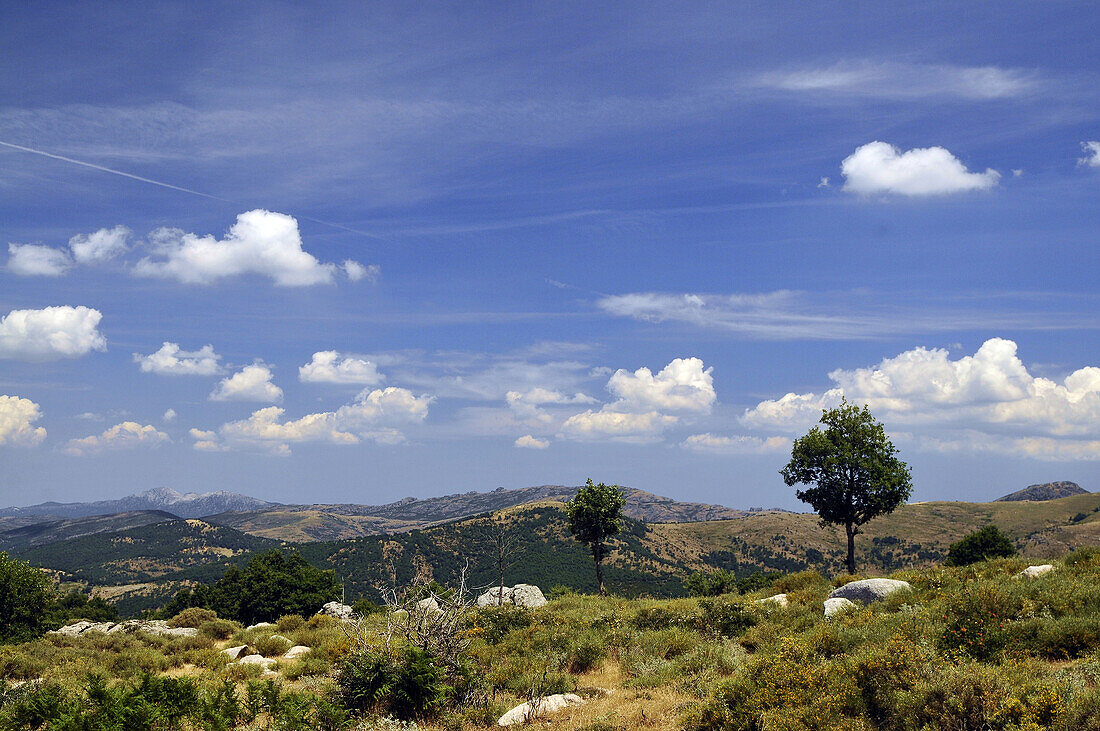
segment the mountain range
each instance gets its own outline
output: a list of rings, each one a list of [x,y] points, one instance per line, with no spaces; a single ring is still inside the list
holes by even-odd
[[[66,503],[49,502],[23,507],[0,508],[0,518],[24,518],[28,516],[43,516],[68,519],[137,511],[163,511],[182,518],[197,518],[228,511],[257,510],[272,507],[276,504],[239,494],[225,491],[183,494],[166,487],[160,487],[114,500]]]

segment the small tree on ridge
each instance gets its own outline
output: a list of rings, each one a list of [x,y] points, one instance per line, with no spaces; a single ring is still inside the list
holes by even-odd
[[[576,539],[590,546],[595,563],[597,581],[601,597],[606,595],[602,566],[605,555],[607,537],[620,534],[622,511],[625,502],[625,495],[618,485],[593,484],[592,480],[588,479],[586,485],[580,489],[566,505],[569,528]]]

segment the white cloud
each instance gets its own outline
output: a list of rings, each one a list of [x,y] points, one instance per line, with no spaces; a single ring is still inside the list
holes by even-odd
[[[741,421],[750,426],[774,428],[794,433],[803,430],[819,419],[821,409],[835,406],[843,395],[856,404],[866,404],[887,426],[909,428],[917,443],[942,451],[949,442],[974,450],[1014,450],[1017,455],[1063,459],[1082,453],[1083,445],[1100,439],[1100,367],[1090,366],[1075,370],[1060,382],[1032,375],[1017,355],[1017,345],[1013,341],[996,338],[988,340],[973,354],[952,360],[947,350],[918,347],[882,361],[875,366],[850,370],[838,369],[828,374],[835,386],[820,393],[787,394],[780,399],[762,402],[745,413]]]
[[[178,343],[164,342],[159,350],[149,355],[133,353],[133,360],[140,365],[141,371],[163,375],[187,375],[210,376],[222,373],[223,369],[219,361],[222,357],[214,352],[212,345],[206,345],[196,351],[182,351]]]
[[[515,439],[514,446],[518,448],[526,448],[530,449],[543,450],[548,448],[550,444],[548,440],[537,438],[528,434]]]
[[[349,280],[355,282],[365,279],[372,283],[376,283],[380,275],[380,267],[377,265],[372,265],[366,266],[354,260],[348,259],[343,262],[342,268]]]
[[[863,96],[905,100],[932,97],[954,97],[973,100],[989,100],[1016,97],[1030,92],[1041,84],[1035,73],[1017,69],[1006,69],[992,66],[970,67],[863,61],[850,61],[823,68],[813,68],[765,74],[757,79],[757,85],[793,92],[816,94],[824,98]]]
[[[177,417],[177,413],[173,408],[168,408],[164,413],[162,417],[162,421],[170,423],[175,421]]]
[[[1100,168],[1100,141],[1085,141],[1081,143],[1082,148],[1085,153],[1085,157],[1078,159],[1079,164],[1097,168]]]
[[[997,185],[1001,174],[989,168],[983,173],[970,172],[963,163],[942,147],[916,148],[903,152],[898,148],[882,141],[874,141],[861,146],[841,163],[841,170],[845,178],[844,190],[865,195],[894,193],[909,196],[939,195],[989,189]]]
[[[32,424],[41,417],[40,406],[31,400],[14,396],[0,395],[0,445],[7,445],[28,447],[37,445],[45,439],[47,433],[43,427],[36,427]]]
[[[289,215],[257,209],[240,214],[223,239],[219,240],[211,235],[201,236],[176,229],[159,228],[150,235],[149,245],[153,247],[157,258],[143,258],[134,266],[134,273],[140,276],[170,278],[186,284],[210,284],[220,279],[245,274],[256,274],[269,277],[279,286],[307,286],[332,282],[337,265],[319,262],[314,256],[303,250],[297,221]]]
[[[358,425],[378,422],[395,423],[408,423],[424,421],[427,417],[429,406],[433,398],[427,395],[416,396],[408,389],[396,387],[388,387],[382,390],[363,390],[352,404],[340,407],[335,414],[341,424]]]
[[[19,276],[40,276],[57,277],[66,274],[73,265],[72,261],[65,251],[42,245],[9,243],[9,259],[7,265],[8,271]]]
[[[72,237],[69,242],[69,246],[76,261],[82,264],[94,264],[107,261],[126,252],[128,248],[127,242],[131,232],[126,226],[116,226],[110,229],[104,228],[90,234],[82,234]]]
[[[97,310],[82,306],[53,306],[35,310],[13,310],[0,319],[0,359],[11,359],[31,361],[44,361],[80,357],[94,350],[106,351],[106,338],[96,329],[103,315]]]
[[[303,382],[345,384],[376,385],[384,381],[384,376],[378,372],[377,365],[371,361],[349,355],[342,355],[336,351],[321,351],[313,354],[311,362],[299,367],[299,380]]]
[[[830,178],[826,176],[822,176],[817,186],[819,188],[830,188]]]
[[[704,363],[698,358],[675,358],[655,376],[645,366],[631,373],[623,369],[617,370],[608,381],[608,390],[620,400],[609,408],[617,410],[635,412],[652,410],[697,413],[708,413],[716,400],[711,368],[704,369]]]
[[[309,442],[341,444],[356,444],[365,439],[381,444],[397,444],[403,442],[406,437],[392,425],[424,421],[432,398],[426,395],[418,397],[403,388],[390,387],[383,390],[363,391],[352,404],[346,405],[333,412],[322,412],[304,415],[300,419],[281,421],[285,410],[275,406],[257,410],[247,419],[224,424],[216,432],[193,429],[189,432],[195,441],[194,448],[203,451],[223,451],[240,448],[255,448],[283,456],[290,454],[290,444]]]
[[[790,438],[776,436],[764,438],[752,436],[739,435],[733,436],[722,436],[709,433],[689,435],[683,442],[682,446],[693,451],[720,454],[748,454],[782,452],[790,448],[791,442]]]
[[[233,401],[278,402],[282,400],[283,390],[271,382],[273,374],[269,367],[262,362],[258,362],[243,368],[233,375],[223,379],[209,396],[211,401]]]
[[[170,440],[167,434],[161,432],[151,425],[143,425],[130,421],[126,421],[109,428],[100,434],[77,439],[70,440],[64,450],[66,454],[74,456],[84,456],[108,450],[130,449],[141,447],[154,447]]]
[[[520,419],[524,420],[528,423],[544,425],[553,421],[554,417],[543,409],[542,406],[564,406],[580,404],[597,403],[596,399],[579,392],[570,396],[555,390],[538,387],[525,391],[508,391],[505,395],[505,399],[512,412]]]
[[[663,415],[655,411],[646,413],[628,413],[624,412],[588,410],[568,418],[561,427],[561,435],[567,438],[579,440],[592,440],[608,438],[620,441],[632,441],[641,442],[654,440],[668,427],[676,423],[678,419],[674,416]]]

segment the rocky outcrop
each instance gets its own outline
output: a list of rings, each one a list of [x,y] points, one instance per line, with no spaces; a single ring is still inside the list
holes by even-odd
[[[850,582],[830,592],[829,598],[842,598],[867,604],[883,600],[889,595],[897,591],[909,591],[912,587],[908,582],[883,578],[873,578]]]
[[[495,606],[502,603],[511,605],[535,608],[546,605],[547,601],[538,586],[523,584],[518,584],[513,587],[504,587],[503,596],[503,602],[500,601],[501,593],[501,587],[493,587],[476,598],[478,607]]]
[[[576,694],[569,693],[546,696],[517,706],[500,717],[497,723],[501,727],[527,723],[531,721],[557,712],[567,707],[584,703],[583,699]]]
[[[1053,571],[1055,567],[1050,564],[1045,564],[1041,565],[1034,565],[1028,567],[1014,576],[1017,578],[1037,578]]]
[[[230,660],[236,661],[250,654],[250,649],[248,645],[237,646],[223,649],[222,652],[230,658]]]
[[[836,615],[859,607],[858,605],[846,598],[827,598],[824,603],[824,614],[825,618],[830,618]]]
[[[325,604],[317,613],[321,615],[331,616],[341,620],[350,620],[354,613],[352,607],[348,605],[334,601]]]
[[[297,645],[290,648],[283,656],[285,659],[296,659],[305,656],[311,652],[311,647],[301,645]]]
[[[259,629],[265,629],[274,628],[277,626],[275,624],[268,622],[261,622],[249,626],[245,629],[248,631]],[[322,609],[322,611],[318,613],[324,613]]]
[[[1031,485],[1023,489],[997,499],[996,501],[1047,501],[1080,494],[1085,494],[1089,492],[1072,481],[1059,481],[1054,482]]]
[[[790,604],[786,594],[783,593],[756,600],[754,603],[759,605],[770,606],[786,607]]]
[[[276,659],[268,658],[258,654],[251,654],[237,660],[238,664],[251,665],[257,665],[261,666],[266,670],[271,670],[278,662]]]
[[[120,633],[125,634],[137,634],[141,633],[169,637],[193,637],[198,635],[198,629],[186,627],[170,627],[165,620],[128,620],[118,623],[103,622],[99,623],[83,620],[47,633],[68,636],[80,636],[87,633],[96,632],[108,634]]]

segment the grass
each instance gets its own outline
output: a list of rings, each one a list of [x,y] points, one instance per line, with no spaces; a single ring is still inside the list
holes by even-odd
[[[553,728],[565,731],[624,729],[989,729],[993,731],[1100,728],[1100,551],[1083,549],[1056,561],[1056,571],[1037,579],[1014,579],[1028,561],[1008,558],[960,568],[907,569],[892,575],[910,582],[914,590],[825,621],[821,604],[833,586],[853,577],[826,579],[812,570],[780,577],[767,589],[742,596],[633,600],[566,593],[538,610],[493,607],[469,612],[462,632],[466,640],[464,693],[453,692],[437,714],[416,720],[417,728],[441,731],[490,727],[500,714],[535,693],[576,692],[587,700],[553,716]],[[408,728],[375,716],[357,717],[341,706],[336,671],[354,644],[332,618],[287,616],[271,627],[247,630],[221,619],[219,630],[184,639],[107,635],[70,638],[52,635],[21,645],[0,647],[0,678],[5,682],[43,678],[13,691],[0,688],[0,729],[45,728],[50,712],[60,719],[95,713],[129,717],[129,728]],[[260,677],[261,669],[230,663],[221,648],[244,644],[273,653],[286,647],[274,634],[313,649],[304,659],[280,661],[277,677]],[[173,716],[143,726],[132,720],[173,698]],[[371,615],[363,621],[379,653],[385,615]],[[754,603],[777,591],[788,594],[787,608]],[[177,621],[206,626],[215,619],[193,612]],[[50,728],[116,728],[83,720],[83,726],[56,724]]]

